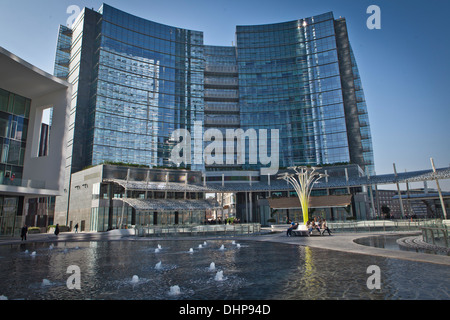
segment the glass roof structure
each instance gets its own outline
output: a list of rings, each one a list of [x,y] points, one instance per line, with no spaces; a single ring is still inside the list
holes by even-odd
[[[129,190],[142,190],[186,192],[204,192],[211,193],[234,192],[260,192],[280,190],[293,190],[293,187],[284,180],[272,180],[269,182],[261,176],[261,181],[249,183],[237,182],[227,182],[223,184],[217,182],[204,184],[196,183],[153,182],[139,181],[129,181],[121,179],[104,179],[103,182],[114,182]],[[314,187],[316,189],[354,187],[368,185],[379,185],[417,182],[447,179],[450,179],[450,167],[437,169],[435,173],[433,170],[425,170],[415,171],[393,174],[387,174],[371,176],[342,177],[330,177],[326,179],[319,180]]]

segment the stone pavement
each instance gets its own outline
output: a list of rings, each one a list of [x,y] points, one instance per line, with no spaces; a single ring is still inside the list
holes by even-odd
[[[285,229],[276,230],[272,233],[270,229],[264,229],[261,235],[226,236],[226,238],[230,238],[243,241],[246,240],[284,243],[345,252],[399,259],[447,265],[450,265],[450,256],[422,253],[412,251],[394,250],[372,247],[358,244],[354,242],[355,239],[365,237],[387,235],[400,234],[404,233],[405,237],[411,235],[411,231],[405,232],[344,232],[334,233],[330,236],[326,234],[322,236],[300,237],[287,237]],[[27,238],[26,242],[95,241],[112,241],[117,240],[140,241],[173,239],[187,240],[191,238],[187,237],[139,237],[132,235],[120,233],[115,230],[115,232],[82,232],[78,233],[68,232],[61,233],[57,236],[50,234],[29,234]],[[0,237],[0,245],[19,244],[22,242],[20,237]],[[204,239],[225,238],[215,235],[209,236],[196,236],[195,239]]]
[[[411,235],[411,231],[407,232],[361,232],[357,233],[353,232],[344,232],[334,233],[330,236],[326,234],[322,236],[300,237],[287,237],[285,232],[276,233],[268,235],[262,235],[257,237],[253,237],[252,240],[272,242],[281,242],[290,244],[294,244],[311,247],[352,253],[386,257],[391,258],[432,263],[442,264],[450,266],[450,256],[422,253],[412,251],[394,250],[361,245],[354,242],[354,239],[375,236],[399,234],[405,233],[405,237]]]

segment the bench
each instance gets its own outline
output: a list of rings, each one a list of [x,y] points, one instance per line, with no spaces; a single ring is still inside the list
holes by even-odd
[[[306,225],[302,224],[300,225],[298,225],[297,228],[292,230],[292,236],[308,236],[310,235]],[[315,227],[312,231],[311,235],[321,235],[321,231],[320,233]]]
[[[308,236],[309,234],[309,232],[306,226],[307,225],[301,224],[297,226],[297,228],[292,230],[292,236]]]

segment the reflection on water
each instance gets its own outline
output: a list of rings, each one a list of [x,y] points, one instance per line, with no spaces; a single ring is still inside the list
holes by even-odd
[[[309,247],[304,247],[304,270],[300,287],[302,291],[308,292],[309,299],[315,300],[321,298],[323,282],[322,281],[322,277],[317,272],[313,255],[312,249]]]
[[[303,299],[449,299],[450,279],[447,266],[436,265],[378,257],[374,257],[285,244],[248,241],[243,241],[237,244],[227,240],[211,240],[206,242],[191,240],[160,240],[151,241],[72,242],[50,244],[42,243],[28,243],[20,245],[0,246],[0,295],[12,299],[146,299],[159,300],[182,299],[205,300],[240,299],[272,299],[276,300]],[[366,271],[369,265],[379,265],[382,275],[381,290],[369,290],[366,285],[368,275]],[[67,268],[72,265],[79,265],[81,273],[81,290],[69,290],[66,284],[68,277]]]

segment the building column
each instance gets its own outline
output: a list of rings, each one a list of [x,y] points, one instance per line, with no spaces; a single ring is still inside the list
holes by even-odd
[[[252,192],[249,193],[250,201],[250,214],[248,222],[253,222],[253,205],[252,196]]]
[[[379,197],[378,188],[377,184],[375,184],[375,190],[377,206],[377,215],[380,215],[381,210],[380,209],[380,201]]]
[[[405,216],[404,211],[403,203],[398,181],[396,183],[399,199],[400,206],[402,218]],[[396,179],[397,180],[397,174],[395,163],[393,163],[393,166]]]
[[[441,190],[438,179],[436,177],[435,180],[437,187],[441,204],[443,214],[443,218],[446,220],[447,219],[447,215],[445,206],[445,202],[444,202]],[[436,174],[436,170],[433,158],[430,158],[433,171],[433,175],[435,175]]]
[[[245,191],[245,195],[246,211],[246,221],[247,223],[249,218],[248,205],[248,193],[249,192]]]
[[[369,185],[367,186],[369,190],[370,198],[372,213],[372,217],[374,216],[375,212],[374,200],[373,195],[372,185]]]

